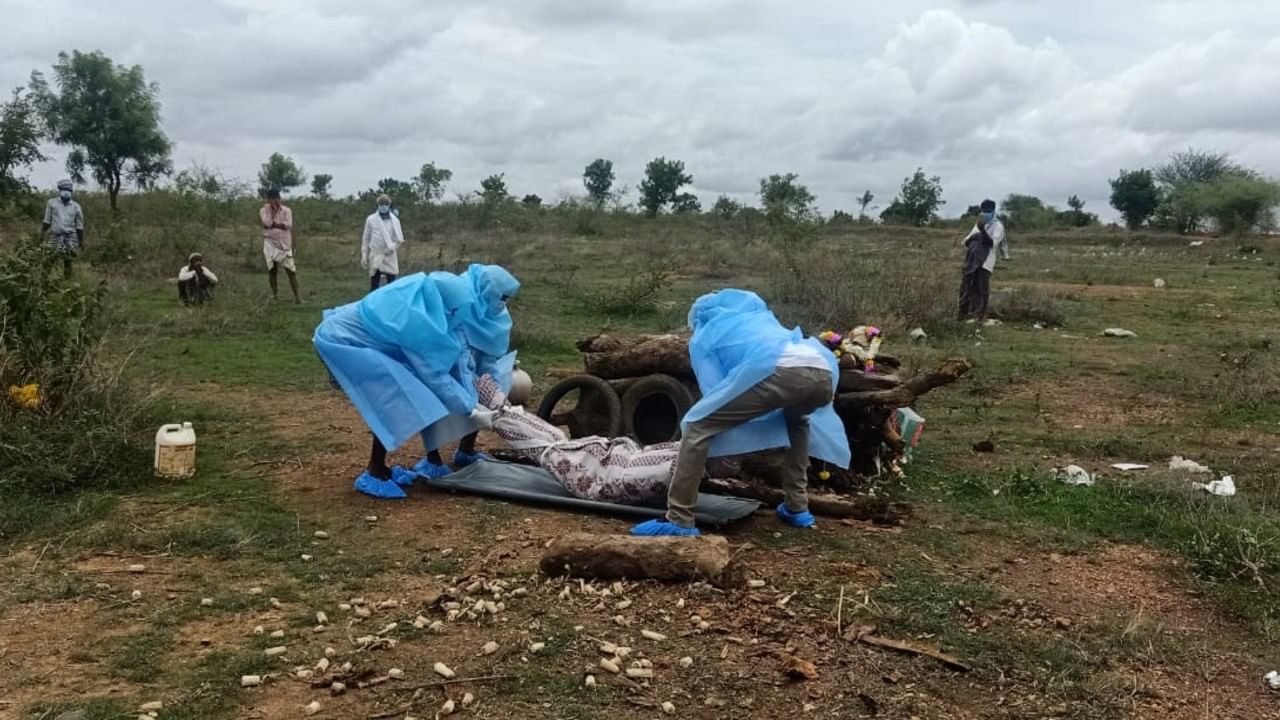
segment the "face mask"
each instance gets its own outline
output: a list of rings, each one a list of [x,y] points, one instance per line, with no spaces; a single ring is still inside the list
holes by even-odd
[[[986,212],[982,213],[983,222],[990,223],[993,221],[995,216],[994,212]]]
[[[72,196],[72,190],[62,190],[58,193],[63,200],[69,200]]]
[[[392,208],[388,205],[378,205],[377,210],[379,214],[385,216],[389,214]]]

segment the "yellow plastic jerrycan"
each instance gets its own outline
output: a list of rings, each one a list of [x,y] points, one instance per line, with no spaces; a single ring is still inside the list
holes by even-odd
[[[190,421],[179,424],[166,424],[157,431],[155,449],[155,471],[157,476],[167,478],[185,478],[195,475],[196,434]]]

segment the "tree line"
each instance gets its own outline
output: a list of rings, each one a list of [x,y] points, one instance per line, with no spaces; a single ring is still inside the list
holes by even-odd
[[[162,129],[158,85],[146,81],[142,67],[118,65],[101,52],[61,52],[52,67],[52,79],[34,70],[27,86],[14,89],[9,101],[0,105],[0,199],[32,190],[21,173],[47,159],[40,150],[45,139],[68,148],[66,170],[78,184],[92,180],[107,192],[113,209],[123,188],[153,189],[170,176],[175,191],[227,199],[278,189],[286,193],[307,185],[315,198],[330,199],[333,176],[324,172],[309,176],[295,160],[279,152],[271,154],[258,173],[256,187],[198,164],[174,174],[171,143]],[[1122,170],[1111,182],[1110,202],[1131,230],[1148,228],[1185,233],[1212,231],[1237,234],[1274,228],[1280,185],[1222,153],[1188,148],[1151,169]],[[708,212],[720,218],[756,211],[773,220],[803,223],[829,222],[872,223],[875,197],[868,189],[857,198],[858,216],[838,209],[827,219],[818,214],[815,195],[791,172],[759,179],[760,208],[751,208],[727,196],[719,196]],[[699,198],[688,190],[694,180],[682,161],[659,156],[646,165],[638,190],[638,209],[645,215],[703,213]],[[1100,224],[1078,196],[1070,196],[1063,211],[1032,195],[1010,194],[1001,203],[1000,216],[1011,228],[1025,230],[1084,227]],[[944,198],[941,178],[917,168],[877,217],[884,224],[923,226],[940,222]],[[348,199],[366,201],[385,193],[401,204],[433,204],[442,202],[453,171],[428,161],[412,179],[387,178]],[[583,168],[584,201],[598,209],[610,204],[617,208],[627,189],[615,187],[614,164],[599,157]],[[544,199],[531,193],[517,199],[509,190],[503,172],[482,179],[478,190],[456,195],[459,201],[541,208]],[[969,205],[960,218],[975,215],[978,208]]]

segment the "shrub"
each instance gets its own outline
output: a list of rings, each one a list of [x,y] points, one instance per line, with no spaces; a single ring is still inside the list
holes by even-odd
[[[989,312],[990,316],[1006,322],[1037,322],[1050,326],[1063,326],[1066,320],[1061,298],[1038,288],[1018,287],[1005,291],[993,292]]]
[[[47,497],[75,489],[117,487],[148,476],[149,451],[137,432],[150,425],[147,413],[151,402],[123,381],[120,369],[100,362],[101,342],[105,328],[104,289],[63,280],[54,260],[37,245],[23,243],[0,256],[0,412],[0,505],[0,537],[13,533],[14,500],[23,497]],[[10,387],[35,385],[39,393],[11,396]]]

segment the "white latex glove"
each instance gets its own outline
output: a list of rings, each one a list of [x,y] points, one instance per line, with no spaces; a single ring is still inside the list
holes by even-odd
[[[493,429],[498,413],[478,405],[471,411],[469,418],[479,427],[485,429]]]
[[[368,270],[369,266],[369,259],[368,255],[362,255],[361,264],[362,269]]]

